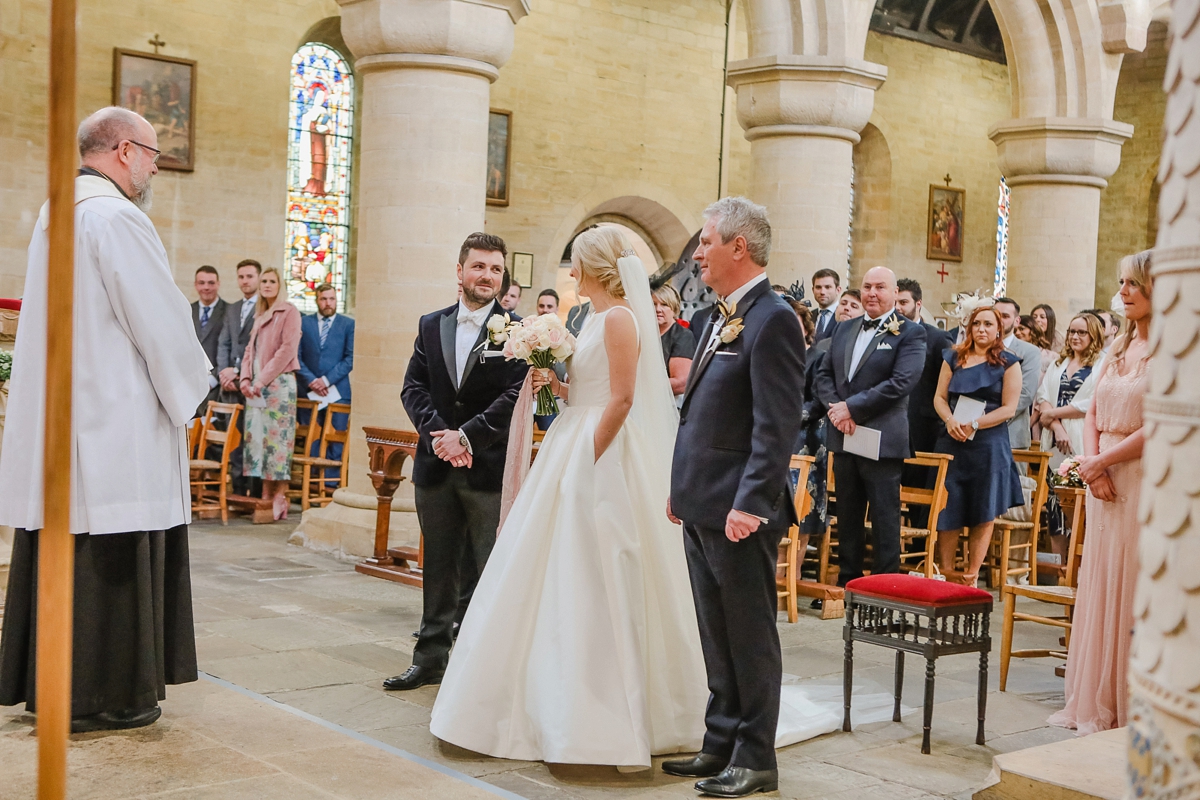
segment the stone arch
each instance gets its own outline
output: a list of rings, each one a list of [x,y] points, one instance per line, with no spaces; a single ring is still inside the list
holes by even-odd
[[[547,285],[554,285],[554,275],[566,246],[586,223],[600,219],[624,224],[639,233],[663,260],[673,261],[685,247],[690,237],[700,226],[699,216],[690,210],[670,192],[658,186],[643,182],[634,182],[626,184],[597,188],[580,199],[565,216],[541,262],[540,280]]]
[[[854,146],[854,207],[851,228],[852,252],[849,285],[856,285],[863,272],[874,265],[890,263],[891,227],[891,183],[892,163],[889,145],[883,132],[873,124],[868,123],[860,134],[860,142]]]

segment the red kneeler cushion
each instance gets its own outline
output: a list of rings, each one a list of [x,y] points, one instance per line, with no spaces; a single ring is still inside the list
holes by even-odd
[[[21,311],[22,302],[21,299],[8,299],[0,298],[0,309],[7,310],[12,310]]]
[[[855,593],[885,599],[905,601],[920,605],[945,606],[985,602],[991,602],[993,598],[990,593],[982,589],[905,574],[878,574],[855,579],[847,583],[845,589]]]

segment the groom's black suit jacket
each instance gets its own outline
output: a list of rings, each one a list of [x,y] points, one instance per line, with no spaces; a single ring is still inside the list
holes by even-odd
[[[736,509],[768,520],[768,528],[797,524],[788,467],[801,425],[805,375],[805,344],[796,313],[772,290],[766,279],[751,289],[738,305],[734,315],[741,318],[745,329],[732,343],[720,344],[712,354],[702,357],[714,323],[711,319],[697,339],[699,343],[681,408],[672,469],[671,503],[673,513],[689,525],[724,531],[729,510]]]
[[[467,471],[468,484],[473,490],[498,492],[502,486],[509,427],[514,405],[528,369],[526,363],[495,356],[480,360],[480,350],[499,351],[500,347],[490,344],[486,324],[481,330],[464,371],[461,386],[456,386],[456,357],[455,348],[458,303],[450,307],[425,315],[419,321],[418,334],[401,393],[402,402],[420,437],[413,469],[413,483],[417,486],[435,486],[441,484],[453,467],[434,454],[430,433],[439,430],[461,430],[468,437],[473,453],[473,465]],[[494,303],[491,314],[507,314],[498,303]]]
[[[820,366],[816,376],[815,393],[826,407],[845,401],[855,424],[881,431],[879,458],[904,459],[910,456],[908,413],[908,400],[919,382],[925,362],[926,333],[922,325],[911,322],[897,312],[892,313],[901,323],[897,334],[880,329],[871,340],[852,379],[847,378],[855,343],[866,316],[839,323],[832,336],[829,355]],[[830,452],[843,453],[843,434],[830,424],[827,430],[827,444]]]

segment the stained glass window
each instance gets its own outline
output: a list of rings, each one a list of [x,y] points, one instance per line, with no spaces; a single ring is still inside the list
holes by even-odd
[[[1009,217],[1011,192],[1004,178],[1002,176],[999,188],[997,231],[996,241],[997,245],[993,296],[1001,297],[1006,295],[1007,275],[1007,255],[1009,235]]]
[[[318,42],[302,45],[292,59],[289,111],[288,184],[285,251],[288,299],[303,312],[316,311],[315,287],[325,281],[337,290],[339,310],[344,310],[347,280],[353,117],[353,76],[345,59],[335,50]]]

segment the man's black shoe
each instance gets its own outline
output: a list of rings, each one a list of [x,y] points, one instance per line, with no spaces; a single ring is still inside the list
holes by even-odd
[[[71,733],[83,733],[112,730],[126,730],[144,727],[152,724],[161,717],[161,708],[156,705],[147,709],[124,710],[113,712],[103,712],[90,716],[71,719]]]
[[[663,761],[661,767],[663,772],[670,775],[689,778],[706,778],[718,775],[728,765],[728,758],[704,753],[702,752],[693,758],[684,760]]]
[[[815,598],[811,603],[811,608],[819,610],[823,609],[823,600],[820,598]]]
[[[387,690],[411,690],[425,685],[440,684],[445,670],[437,670],[427,667],[412,665],[402,675],[389,678],[383,682],[383,687]]]
[[[765,770],[757,771],[741,767],[729,766],[717,776],[698,781],[694,788],[704,796],[711,796],[727,798],[737,798],[744,797],[757,793],[770,792],[778,790],[778,770]]]
[[[452,640],[456,640],[459,632],[460,627],[460,623],[454,622],[452,625]],[[420,630],[411,633],[412,638],[419,640],[420,636]]]

